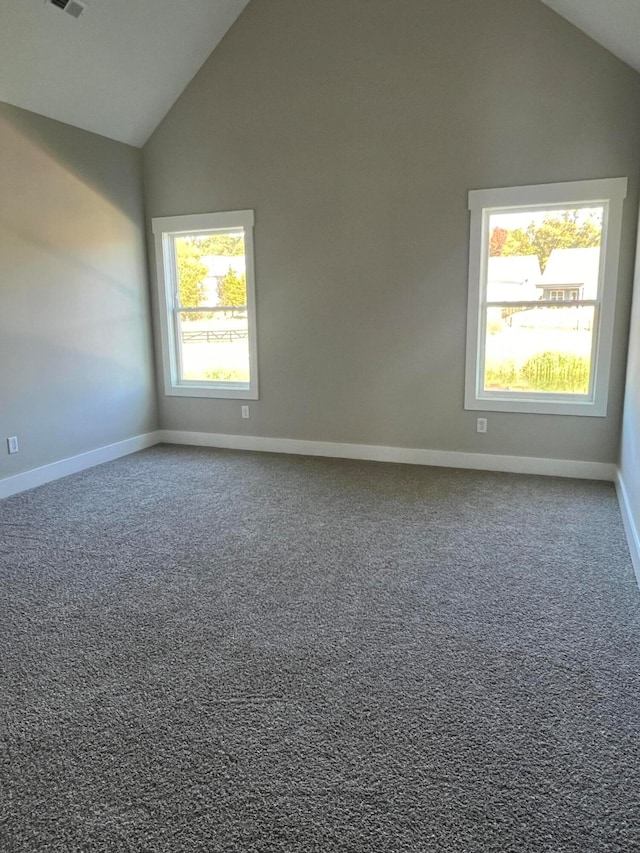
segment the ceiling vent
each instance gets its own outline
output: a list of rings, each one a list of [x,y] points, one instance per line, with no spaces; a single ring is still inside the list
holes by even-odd
[[[47,4],[59,8],[74,18],[79,18],[85,10],[86,8],[85,4],[76,0],[47,0]]]

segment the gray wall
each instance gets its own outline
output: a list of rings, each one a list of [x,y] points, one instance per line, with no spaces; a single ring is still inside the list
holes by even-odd
[[[0,477],[4,477],[155,429],[156,419],[141,188],[141,156],[139,150],[0,103],[0,411]],[[17,434],[21,452],[7,456],[5,438]]]
[[[260,400],[251,404],[251,420],[240,420],[240,401],[160,397],[160,426],[167,428],[614,462],[618,455],[640,168],[640,76],[541,4],[530,0],[268,0],[253,0],[143,149],[147,214],[151,216],[255,208]],[[609,413],[607,418],[490,414],[488,435],[475,434],[476,412],[463,411],[468,245],[468,189],[628,175],[630,180],[625,219]]]
[[[634,293],[625,401],[624,409],[620,466],[620,473],[625,486],[636,531],[640,537],[640,235],[639,233],[634,289]]]

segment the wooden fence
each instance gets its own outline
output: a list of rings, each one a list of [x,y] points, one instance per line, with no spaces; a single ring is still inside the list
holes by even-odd
[[[248,330],[244,329],[231,330],[208,330],[186,331],[182,331],[182,343],[206,342],[206,343],[226,341],[231,342],[248,338]]]

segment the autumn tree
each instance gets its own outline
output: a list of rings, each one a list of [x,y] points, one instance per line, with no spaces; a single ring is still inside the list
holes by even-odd
[[[493,257],[501,256],[503,254],[502,250],[508,234],[506,229],[500,227],[496,227],[491,231],[490,242],[490,256]]]
[[[238,276],[229,265],[228,273],[219,281],[217,289],[220,305],[237,306],[245,306],[247,303],[246,290],[246,278],[245,274]]]

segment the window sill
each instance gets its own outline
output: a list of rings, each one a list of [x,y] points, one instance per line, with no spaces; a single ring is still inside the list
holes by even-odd
[[[257,389],[253,389],[241,386],[229,387],[197,385],[172,385],[165,388],[165,396],[171,396],[218,399],[242,399],[257,400],[259,397]]]
[[[465,410],[533,414],[597,417],[606,417],[606,401],[602,404],[589,399],[581,400],[539,398],[525,397],[516,399],[507,397],[492,396],[490,397],[477,397],[465,400]]]

